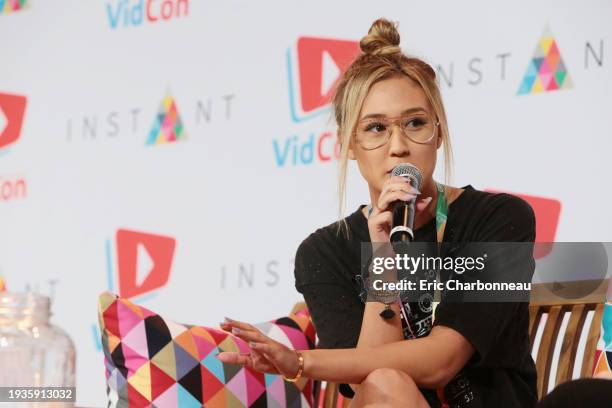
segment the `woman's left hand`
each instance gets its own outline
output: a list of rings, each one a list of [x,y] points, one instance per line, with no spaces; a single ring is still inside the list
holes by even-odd
[[[230,331],[236,336],[247,342],[251,351],[249,354],[236,352],[221,352],[216,356],[221,362],[232,364],[238,364],[250,367],[257,371],[272,374],[280,374],[292,379],[297,373],[299,367],[299,363],[297,355],[295,351],[276,341],[271,339],[265,335],[258,329],[250,324],[226,318],[226,321],[220,324],[221,328],[226,331]]]

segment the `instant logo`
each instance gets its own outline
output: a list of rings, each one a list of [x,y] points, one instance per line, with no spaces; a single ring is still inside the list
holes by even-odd
[[[146,142],[147,145],[164,144],[186,139],[186,133],[184,130],[183,123],[179,114],[175,99],[171,95],[167,95],[162,101],[159,111],[155,118],[153,125]]]
[[[106,244],[108,282],[110,291],[115,291],[113,276],[117,276],[118,284],[118,294],[123,297],[131,298],[152,292],[166,285],[169,279],[176,241],[171,237],[136,231],[121,229],[116,232],[115,242],[117,274],[113,270],[112,253],[110,239]]]
[[[106,13],[109,24],[112,29],[131,26],[136,27],[140,26],[144,23],[153,23],[189,16],[189,0],[139,0],[135,1],[125,0],[117,0],[106,3]]]
[[[13,12],[23,10],[26,5],[27,1],[25,0],[0,0],[0,14],[5,14]]]
[[[27,99],[23,96],[0,93],[0,149],[3,149],[13,144],[19,139],[22,126]]]
[[[440,86],[447,89],[455,89],[469,92],[479,86],[487,88],[496,84],[503,84],[506,91],[515,96],[520,96],[557,90],[574,88],[575,71],[579,70],[579,76],[586,79],[583,74],[600,71],[607,68],[604,55],[608,45],[605,36],[596,37],[596,33],[591,33],[587,39],[574,35],[571,48],[563,49],[562,44],[552,35],[550,30],[545,26],[543,34],[538,42],[531,58],[516,60],[515,55],[524,55],[524,46],[516,42],[516,48],[497,49],[483,53],[483,49],[476,48],[468,54],[464,53],[459,57],[435,61],[432,65],[436,73]],[[516,63],[522,64],[516,72]],[[569,70],[573,74],[570,78]],[[530,49],[533,45],[527,44]]]
[[[555,39],[547,26],[542,36],[537,45],[532,58],[528,65],[527,70],[518,91],[518,95],[546,92],[564,89],[568,89],[572,87],[572,83],[565,64],[558,47]]]
[[[214,123],[221,121],[228,122],[232,121],[234,94],[225,94],[208,96],[185,102],[184,98],[176,98],[168,91],[160,103],[157,99],[150,104],[139,106],[136,102],[131,109],[115,109],[111,107],[104,111],[100,111],[68,118],[66,122],[65,140],[69,143],[86,143],[108,142],[117,143],[128,139],[133,136],[137,143],[141,143],[146,146],[171,143],[188,139],[186,129],[190,129],[189,136],[202,134],[201,130]]]

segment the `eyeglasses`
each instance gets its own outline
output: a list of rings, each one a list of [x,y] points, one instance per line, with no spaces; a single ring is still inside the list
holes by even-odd
[[[418,112],[394,118],[381,118],[367,119],[358,123],[355,132],[357,142],[363,149],[370,150],[376,149],[386,144],[390,140],[393,125],[397,124],[400,128],[404,136],[416,143],[421,144],[426,144],[430,142],[435,135],[436,129],[439,125],[439,121],[435,121],[430,114],[423,112]]]

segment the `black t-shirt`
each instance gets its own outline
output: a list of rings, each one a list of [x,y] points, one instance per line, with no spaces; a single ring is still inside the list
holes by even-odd
[[[506,303],[446,303],[442,301],[435,310],[435,324],[449,327],[461,333],[474,347],[475,353],[458,375],[445,389],[444,394],[451,407],[532,407],[537,402],[536,369],[529,350],[528,327],[528,304],[524,302]],[[356,346],[360,331],[365,306],[359,295],[362,289],[359,279],[361,259],[361,242],[370,242],[367,221],[360,209],[345,218],[349,233],[348,237],[345,229],[339,230],[337,222],[318,229],[301,243],[295,257],[295,285],[306,301],[319,337],[319,348],[352,348]],[[466,190],[450,204],[443,242],[535,242],[535,217],[532,209],[524,200],[509,194],[478,191],[469,185],[462,188]],[[415,241],[436,242],[435,218],[415,231]],[[432,407],[441,406],[434,390],[420,389]],[[352,388],[342,384],[340,390],[344,396],[353,397]]]

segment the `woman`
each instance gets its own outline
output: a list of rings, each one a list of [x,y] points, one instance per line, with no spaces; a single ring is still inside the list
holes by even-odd
[[[393,202],[417,200],[413,240],[426,242],[507,241],[533,242],[535,238],[535,218],[530,206],[519,198],[506,194],[493,194],[475,190],[471,185],[458,188],[436,183],[433,178],[438,148],[444,146],[447,175],[450,164],[451,148],[445,112],[433,69],[423,61],[403,55],[399,47],[400,39],[396,27],[387,20],[378,19],[360,43],[363,53],[352,63],[339,82],[333,104],[341,145],[340,170],[340,204],[341,208],[348,159],[356,160],[361,174],[369,186],[371,206],[362,206],[340,222],[319,229],[303,241],[296,254],[295,267],[296,287],[304,296],[319,336],[319,349],[295,352],[268,338],[249,324],[228,319],[220,327],[250,342],[251,352],[247,355],[223,352],[217,357],[225,362],[248,365],[259,371],[282,374],[289,379],[302,376],[341,383],[342,395],[353,398],[351,407],[380,403],[388,406],[517,407],[534,406],[537,400],[535,365],[530,355],[528,337],[528,309],[526,303],[440,303],[433,315],[431,305],[416,306],[407,313],[400,302],[391,303],[392,316],[383,319],[380,314],[388,306],[375,300],[362,303],[359,277],[361,242],[388,242],[392,219],[391,207]],[[389,177],[394,166],[407,162],[420,169],[423,181],[419,192],[401,177]]]

